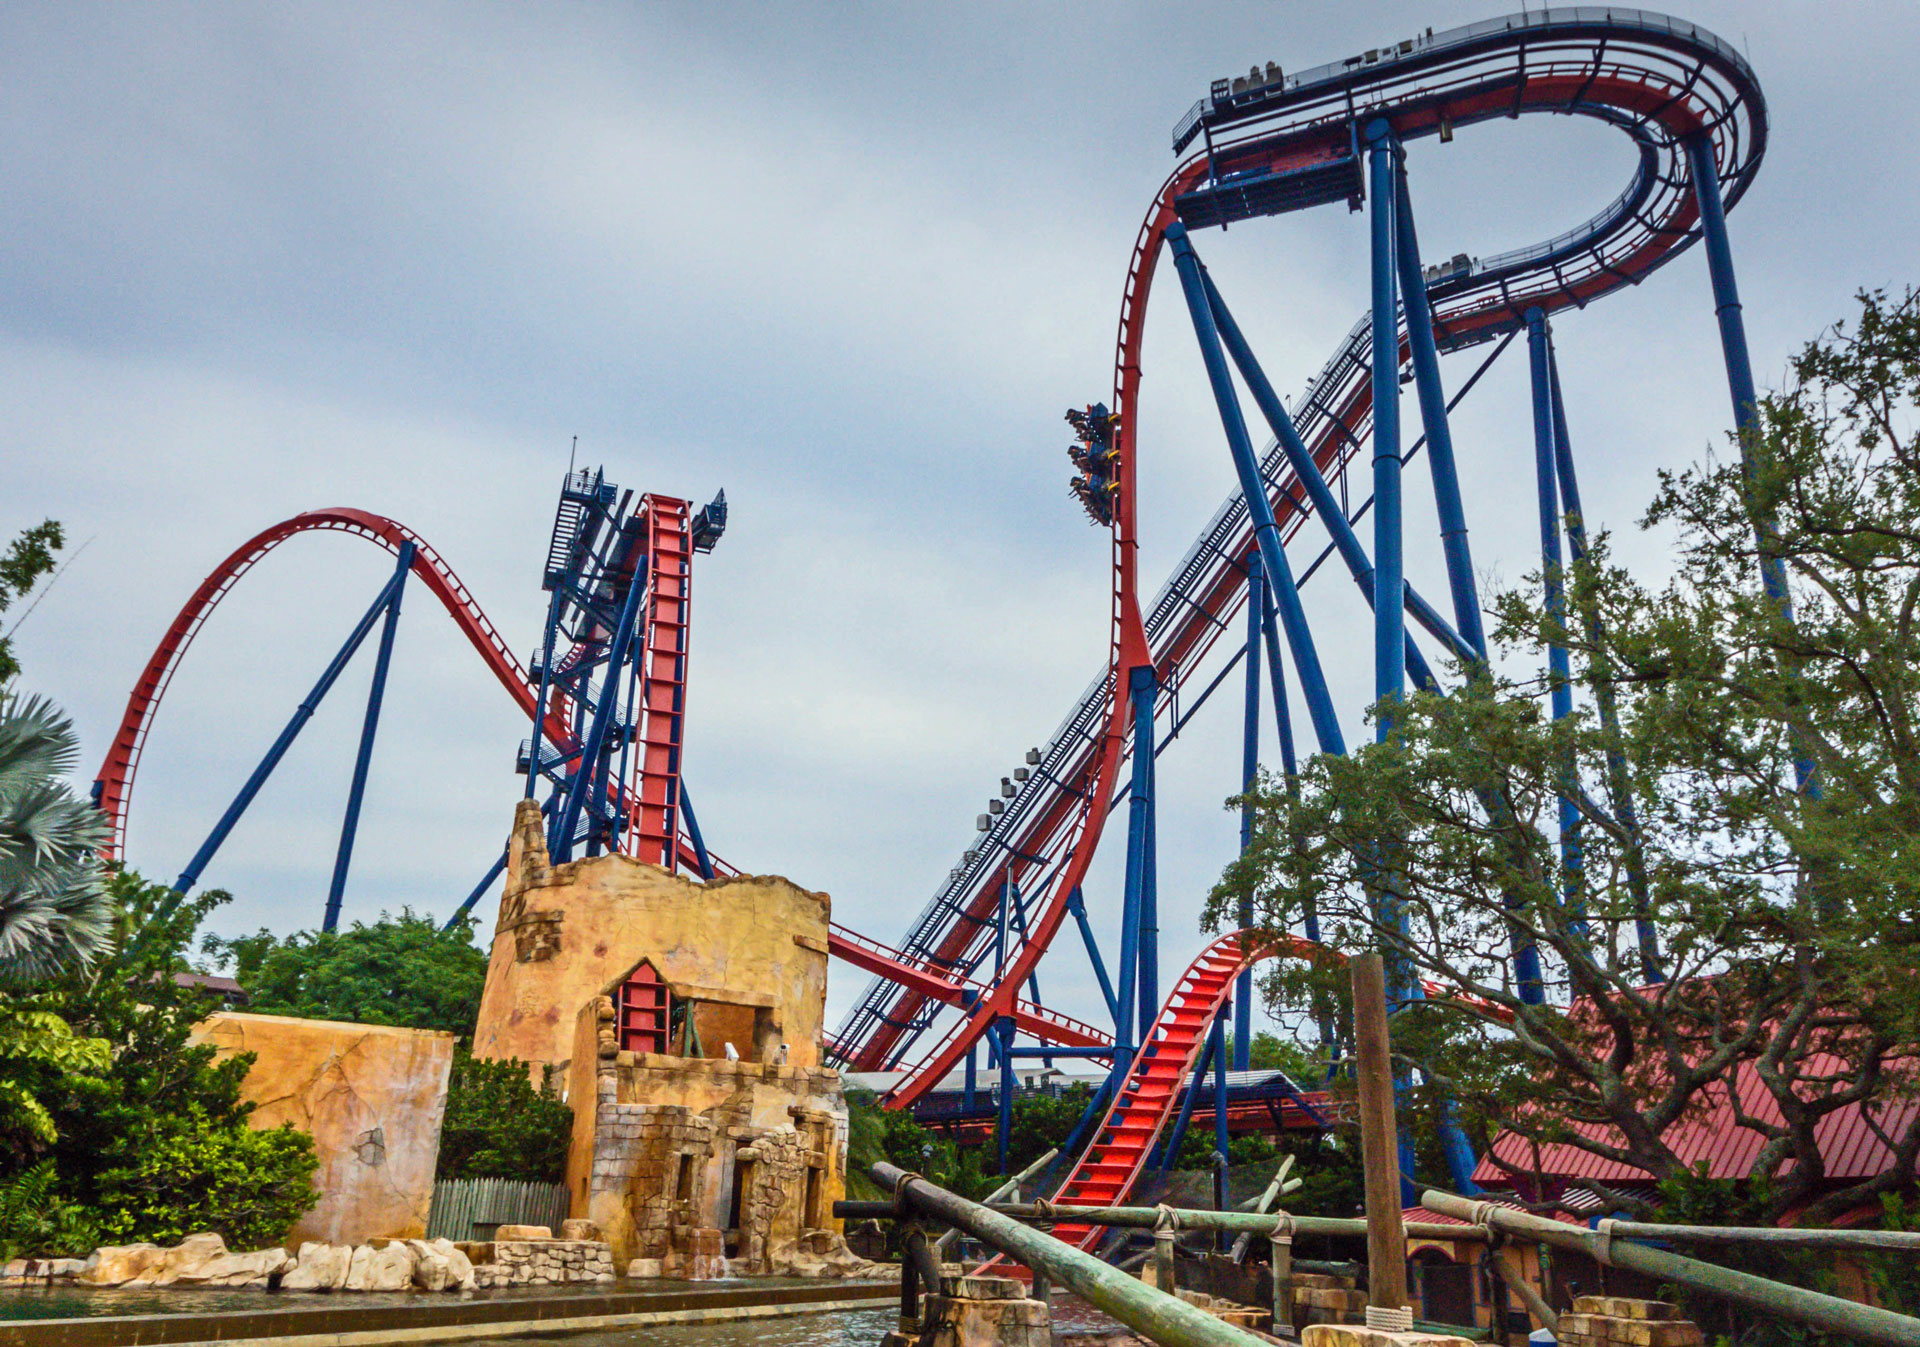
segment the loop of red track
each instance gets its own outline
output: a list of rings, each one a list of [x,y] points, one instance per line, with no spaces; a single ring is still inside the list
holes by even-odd
[[[1350,149],[1356,118],[1385,117],[1403,140],[1478,121],[1531,113],[1588,115],[1628,131],[1643,156],[1634,184],[1586,228],[1588,234],[1497,259],[1462,284],[1437,286],[1432,296],[1436,331],[1452,346],[1514,327],[1534,305],[1552,313],[1631,285],[1692,243],[1697,214],[1681,140],[1702,131],[1711,138],[1731,205],[1748,183],[1765,143],[1764,109],[1750,71],[1730,46],[1696,28],[1654,24],[1632,44],[1589,32],[1590,23],[1561,24],[1552,10],[1542,18],[1487,27],[1474,59],[1512,62],[1443,97],[1424,85],[1402,106],[1393,102],[1394,79],[1417,79],[1417,60],[1390,71],[1383,61],[1373,100],[1348,101],[1345,115],[1326,115],[1265,135],[1255,134],[1186,161],[1167,179],[1140,229],[1123,293],[1114,384],[1118,492],[1112,536],[1112,616],[1104,725],[1092,761],[1033,831],[1043,837],[1064,830],[1069,848],[1025,940],[994,986],[885,1098],[889,1108],[908,1108],[939,1084],[1014,1001],[1068,916],[1068,901],[1090,868],[1129,748],[1128,669],[1145,664],[1168,667],[1151,649],[1142,618],[1137,572],[1136,427],[1146,306],[1165,233],[1177,218],[1176,200],[1217,172],[1294,168]],[[903,987],[883,1024],[866,1043],[845,1045],[861,1069],[878,1069],[925,999]],[[1370,408],[1371,380],[1361,377],[1338,391],[1330,424],[1349,442],[1363,434]],[[958,966],[978,931],[956,925],[935,953],[942,966]],[[1022,845],[1008,863],[1025,890],[1040,848]],[[1593,55],[1556,64],[1541,53],[1558,39],[1574,50],[1586,42]],[[1283,525],[1304,511],[1289,481],[1274,500]],[[1343,463],[1345,451],[1331,431],[1314,457]],[[983,884],[967,905],[977,916],[994,901],[992,884]]]
[[[415,549],[410,569],[439,601],[503,687],[531,720],[538,695],[522,666],[456,575],[416,533],[394,520],[353,508],[330,508],[300,514],[260,532],[236,549],[204,580],[174,618],[132,690],[120,725],[97,775],[97,803],[112,823],[109,856],[122,859],[132,789],[139,761],[161,700],[190,643],[226,594],[261,558],[291,537],[308,532],[341,532],[370,540],[396,556],[403,543],[411,542]],[[561,744],[571,742],[571,733],[563,717],[548,714],[547,734]]]

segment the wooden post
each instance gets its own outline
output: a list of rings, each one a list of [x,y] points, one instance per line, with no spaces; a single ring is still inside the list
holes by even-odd
[[[1271,1237],[1272,1273],[1273,1332],[1276,1336],[1292,1326],[1293,1303],[1291,1234],[1276,1234]]]
[[[1406,1272],[1406,1241],[1403,1227],[1394,1095],[1383,960],[1376,951],[1350,959],[1364,1175],[1369,1265],[1369,1303],[1374,1307],[1397,1310],[1409,1307]]]

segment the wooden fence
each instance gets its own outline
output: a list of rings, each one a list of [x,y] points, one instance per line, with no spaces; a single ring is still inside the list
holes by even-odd
[[[488,1178],[459,1180],[439,1180],[434,1185],[428,1223],[427,1237],[457,1240],[491,1240],[496,1226],[507,1224],[548,1226],[557,1234],[570,1211],[567,1185]]]

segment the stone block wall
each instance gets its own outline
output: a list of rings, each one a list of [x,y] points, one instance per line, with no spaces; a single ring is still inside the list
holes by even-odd
[[[475,1285],[481,1289],[512,1286],[534,1286],[612,1282],[616,1277],[610,1247],[603,1241],[573,1239],[520,1239],[465,1246],[480,1256],[472,1260]]]
[[[577,1120],[567,1176],[573,1214],[595,1222],[613,1247],[616,1263],[658,1261],[666,1276],[705,1252],[716,1239],[734,1274],[765,1274],[812,1256],[799,1247],[808,1230],[838,1235],[830,1204],[843,1195],[846,1110],[838,1073],[826,1068],[626,1052],[615,1047],[611,998],[597,997],[581,1011],[568,1087]]]

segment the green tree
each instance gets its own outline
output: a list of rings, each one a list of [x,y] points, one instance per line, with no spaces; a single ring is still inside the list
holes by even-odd
[[[950,1140],[919,1125],[909,1111],[884,1109],[873,1091],[851,1087],[846,1094],[849,1113],[849,1123],[846,1171],[849,1197],[875,1201],[888,1196],[868,1177],[871,1164],[883,1160],[927,1177],[930,1181],[950,1187],[959,1176],[958,1151]]]
[[[0,983],[18,986],[87,962],[102,950],[110,929],[111,904],[105,892],[98,853],[110,835],[101,814],[75,795],[63,779],[78,759],[78,741],[70,721],[45,699],[0,691]],[[0,594],[4,593],[7,561],[0,561]]]
[[[15,1002],[15,1010],[54,1015],[77,1035],[105,1043],[111,1058],[97,1071],[39,1057],[0,1057],[0,1084],[20,1087],[41,1104],[55,1129],[53,1139],[24,1122],[0,1126],[0,1181],[18,1177],[51,1159],[55,1166],[54,1197],[81,1210],[88,1224],[117,1238],[152,1238],[189,1227],[218,1230],[237,1246],[276,1239],[311,1202],[312,1139],[288,1129],[255,1133],[247,1125],[253,1107],[240,1096],[252,1054],[217,1060],[215,1048],[190,1042],[191,1028],[219,1006],[213,996],[175,981],[175,974],[193,971],[186,958],[205,916],[231,896],[213,889],[183,900],[172,890],[121,870],[106,885],[115,909],[109,950],[85,970],[69,969]],[[42,1246],[33,1253],[73,1253],[84,1249]]]
[[[1664,1136],[1737,1072],[1766,1092],[1781,1120],[1741,1113],[1737,1123],[1758,1141],[1751,1176],[1765,1222],[1792,1213],[1815,1225],[1914,1184],[1920,1120],[1890,1133],[1887,1170],[1859,1182],[1829,1183],[1815,1133],[1838,1109],[1881,1103],[1910,1087],[1900,1065],[1920,1041],[1920,728],[1920,452],[1914,440],[1920,380],[1920,300],[1863,294],[1856,322],[1827,331],[1797,356],[1787,388],[1764,399],[1743,455],[1664,475],[1644,522],[1678,534],[1677,574],[1656,593],[1610,562],[1604,537],[1566,570],[1565,611],[1542,598],[1544,576],[1494,601],[1495,669],[1459,675],[1455,692],[1408,697],[1386,742],[1307,764],[1295,790],[1262,783],[1256,844],[1216,886],[1209,919],[1227,923],[1245,894],[1268,930],[1292,930],[1312,907],[1335,948],[1382,947],[1398,967],[1461,993],[1431,997],[1396,1016],[1396,1051],[1426,1072],[1425,1119],[1449,1096],[1483,1148],[1495,1128],[1632,1165],[1668,1182],[1687,1175]],[[1344,998],[1342,970],[1286,965],[1264,979],[1274,1005],[1304,1010],[1314,994]],[[1571,649],[1576,711],[1559,722],[1542,715],[1554,641]],[[1535,945],[1546,966],[1550,1004],[1530,1005],[1509,971],[1515,944]],[[1797,611],[1792,621],[1758,580],[1762,556],[1785,569]],[[1554,822],[1564,797],[1578,813],[1577,852],[1562,851]],[[1647,1213],[1660,1199],[1596,1184],[1610,1204]],[[1634,932],[1643,919],[1659,931],[1658,956],[1644,960]],[[1819,793],[1799,788],[1796,758],[1812,765]]]
[[[474,1059],[462,1048],[456,1053],[449,1081],[446,1110],[441,1132],[437,1177],[448,1179],[493,1177],[540,1182],[558,1182],[563,1179],[574,1114],[555,1092],[552,1067],[545,1067],[540,1087],[533,1086],[527,1063],[514,1059]]]
[[[64,543],[63,527],[56,521],[47,520],[19,534],[0,557],[0,613],[5,613],[14,601],[27,595],[39,580],[54,569],[54,555]],[[19,672],[19,666],[13,654],[11,639],[18,620],[0,638],[0,688],[11,682]]]
[[[397,917],[385,914],[374,924],[355,923],[349,930],[337,932],[304,931],[280,938],[263,929],[255,935],[228,939],[208,937],[202,947],[222,963],[232,962],[235,978],[249,994],[248,1009],[252,1012],[446,1031],[468,1041],[473,1033],[486,974],[487,956],[475,946],[469,922],[443,932],[432,918],[404,909]]]

